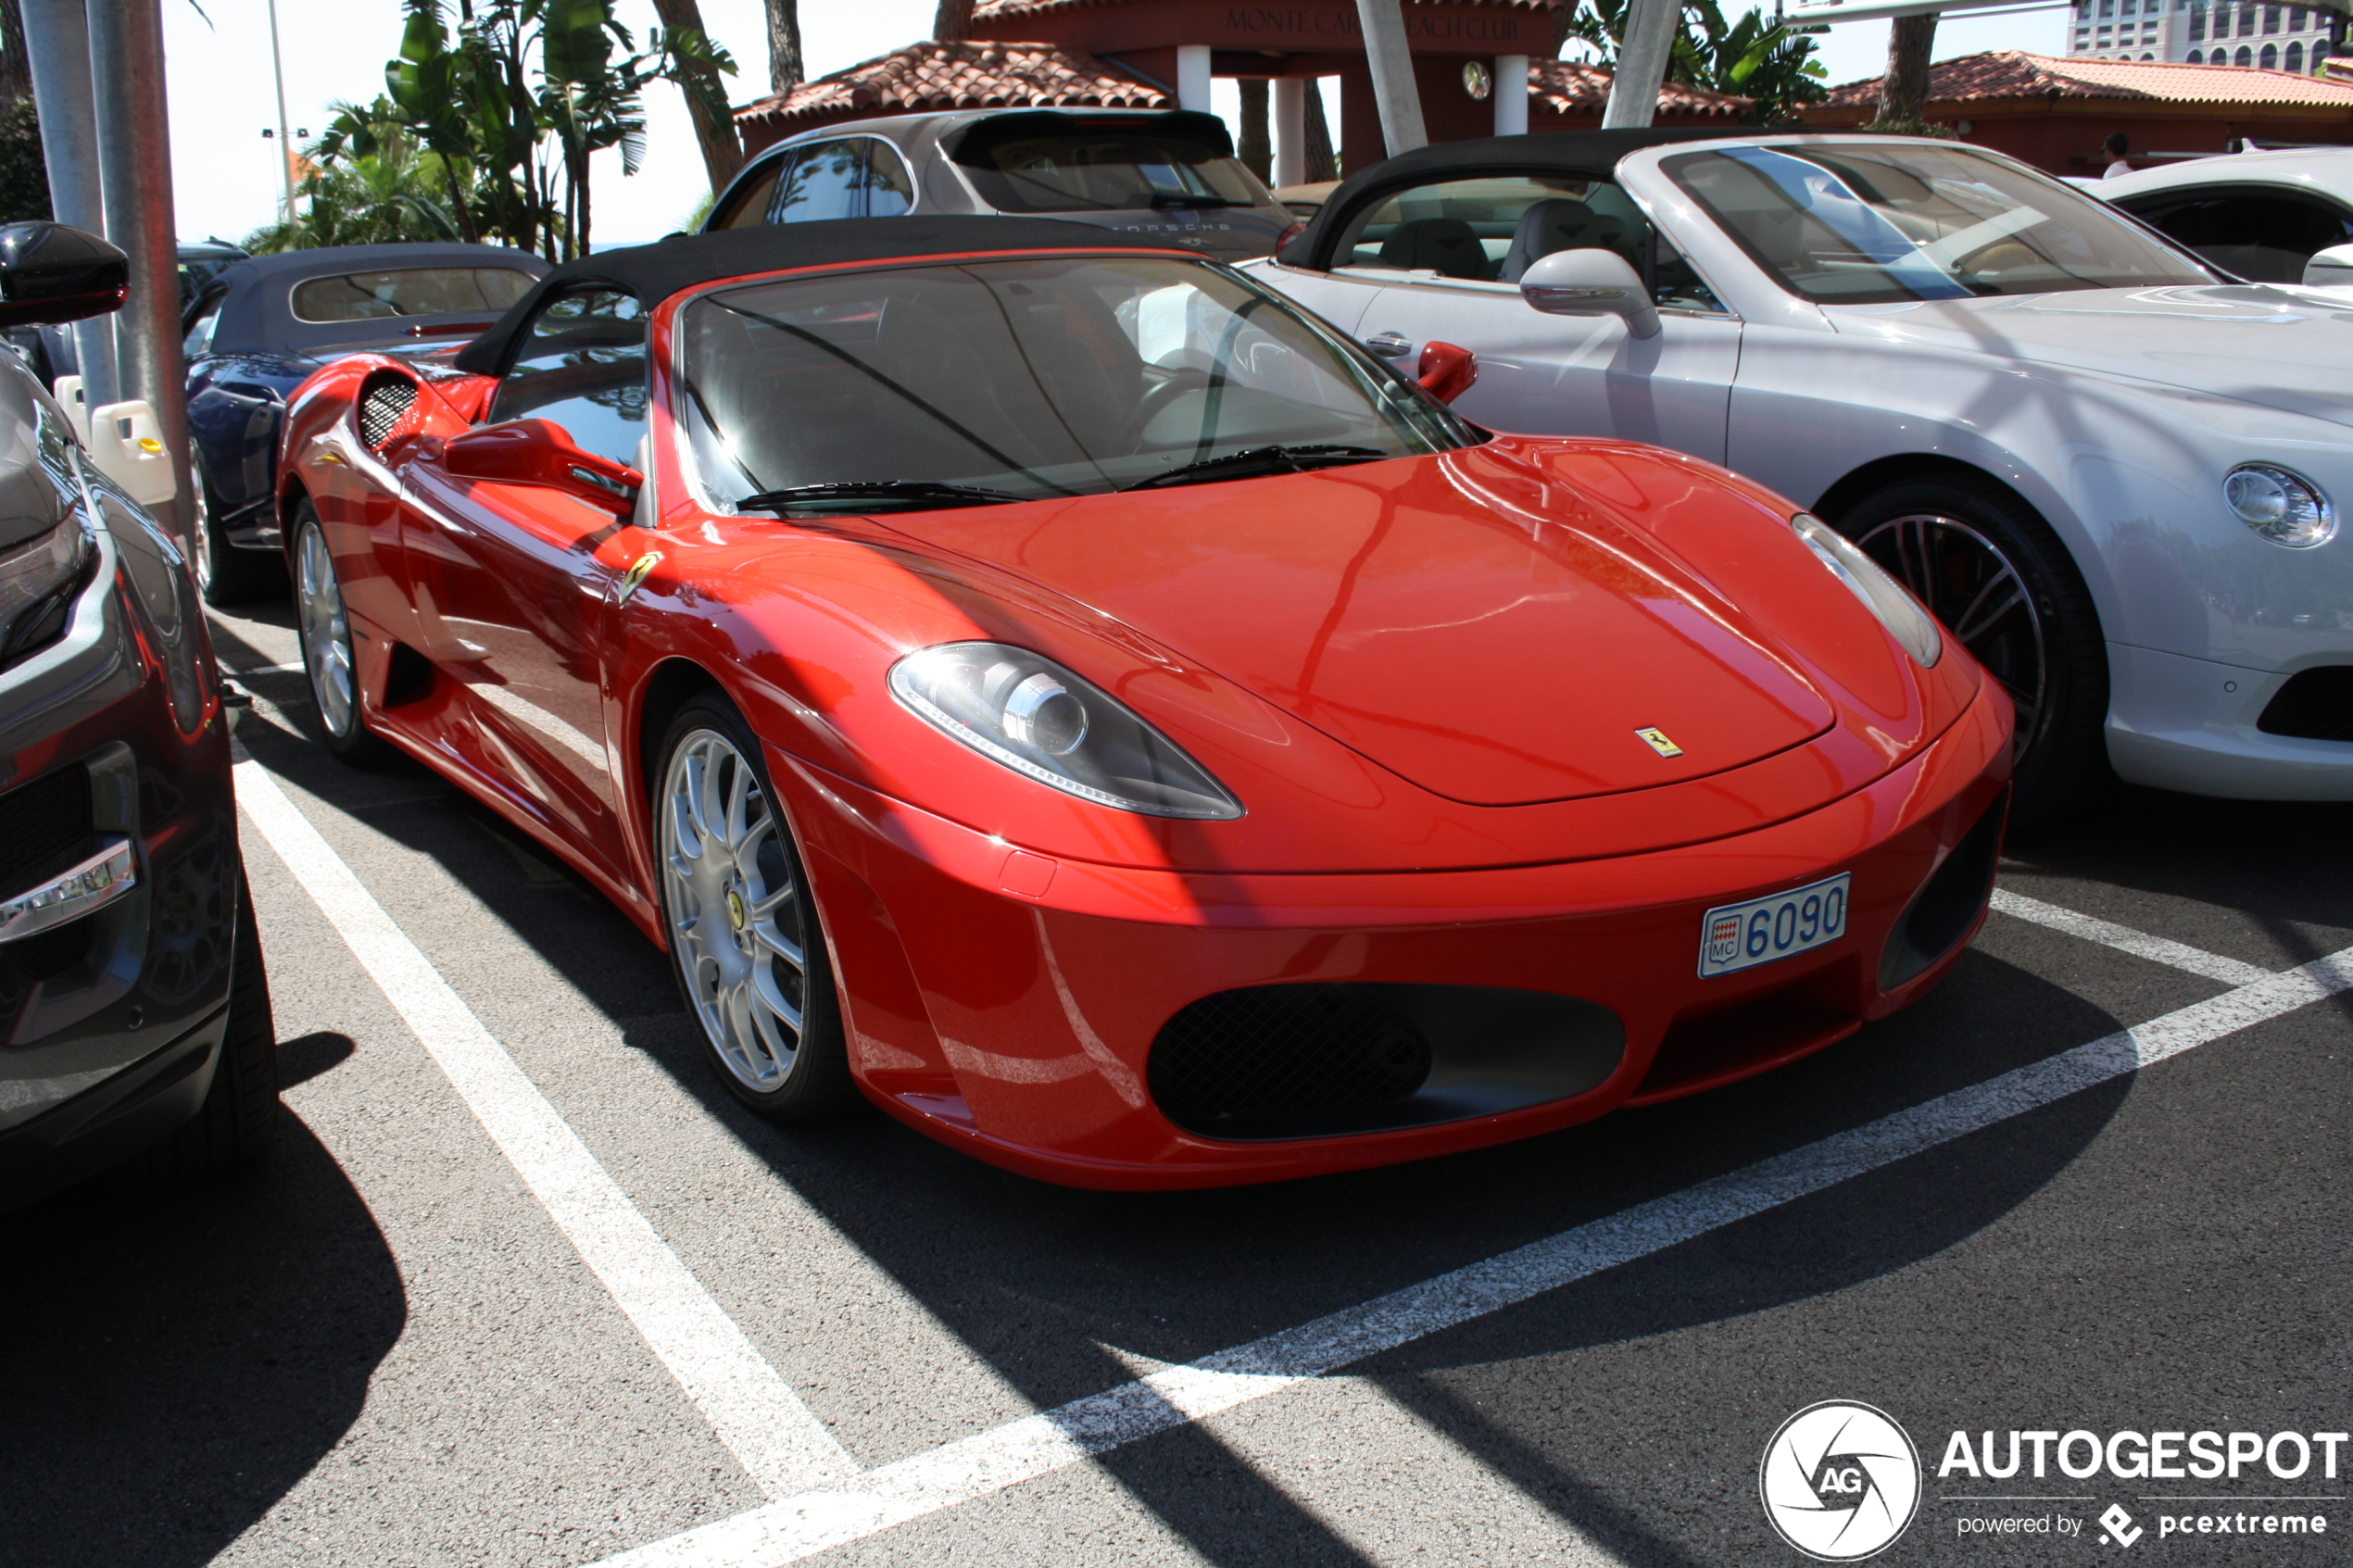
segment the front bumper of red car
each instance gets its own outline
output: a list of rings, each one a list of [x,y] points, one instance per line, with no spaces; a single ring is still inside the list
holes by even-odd
[[[1282,1179],[1406,1160],[1508,1141],[1736,1080],[1817,1050],[1901,1008],[1940,981],[1981,923],[2007,795],[2010,729],[2007,701],[1990,682],[1961,719],[1930,746],[1869,786],[1803,816],[1741,836],[1624,858],[1497,869],[1375,874],[1215,874],[1047,859],[774,753],[771,771],[792,804],[841,985],[851,1060],[861,1084],[892,1115],[985,1160],[1051,1182],[1101,1188],[1170,1188]],[[1725,975],[1697,972],[1705,912],[1843,872],[1852,877],[1845,933],[1829,945]],[[1276,1113],[1250,1114],[1253,1093]]]

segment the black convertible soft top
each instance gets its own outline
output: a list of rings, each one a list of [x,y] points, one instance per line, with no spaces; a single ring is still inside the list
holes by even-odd
[[[1668,143],[1768,133],[1753,125],[1550,132],[1432,144],[1349,175],[1324,201],[1304,232],[1282,249],[1283,264],[1320,270],[1328,270],[1340,232],[1365,193],[1424,182],[1434,174],[1457,173],[1466,178],[1485,174],[1556,171],[1606,177],[1628,153]]]
[[[416,323],[453,318],[398,317],[313,323],[294,317],[290,302],[293,286],[312,278],[436,266],[509,269],[537,276],[548,264],[535,255],[505,247],[458,243],[409,243],[301,249],[245,258],[220,270],[206,285],[207,294],[219,287],[228,290],[212,339],[223,350],[316,356],[361,345],[400,341]],[[455,313],[455,320],[482,320],[483,312]]]
[[[451,362],[459,370],[482,375],[504,372],[512,341],[548,296],[585,283],[609,283],[627,291],[649,307],[687,288],[748,274],[836,264],[878,262],[979,252],[1032,252],[1045,250],[1184,250],[1164,238],[1122,232],[1089,224],[1045,219],[946,214],[934,216],[849,219],[674,235],[653,244],[593,254],[558,266],[489,330],[461,348]]]

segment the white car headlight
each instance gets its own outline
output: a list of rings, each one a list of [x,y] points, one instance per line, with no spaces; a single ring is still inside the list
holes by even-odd
[[[2236,467],[2224,479],[2222,488],[2225,503],[2241,521],[2266,539],[2289,547],[2309,547],[2327,542],[2335,533],[2336,517],[2331,501],[2316,485],[2294,472],[2273,465],[2256,463]]]
[[[1921,668],[1934,668],[1942,655],[1942,636],[1936,622],[1919,602],[1864,552],[1817,517],[1801,511],[1791,519],[1793,529],[1824,564],[1869,608]]]
[[[71,596],[80,584],[94,543],[78,517],[68,515],[26,542],[0,549],[0,667],[54,638],[62,630]],[[7,529],[8,521],[0,521],[0,530]]]
[[[1243,816],[1243,808],[1217,781],[1170,741],[1101,690],[1051,660],[1019,647],[975,641],[942,645],[908,654],[890,668],[888,686],[903,706],[950,737],[1042,784],[1101,805],[1151,816],[1201,820],[1228,820]]]

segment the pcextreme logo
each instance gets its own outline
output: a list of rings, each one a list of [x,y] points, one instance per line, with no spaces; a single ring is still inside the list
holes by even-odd
[[[1870,1558],[1894,1542],[1911,1523],[1920,1500],[1922,1472],[1918,1451],[1902,1426],[1879,1409],[1854,1401],[1828,1400],[1807,1407],[1786,1419],[1766,1446],[1759,1472],[1760,1496],[1768,1520],[1789,1546],[1818,1562],[1847,1562]]]

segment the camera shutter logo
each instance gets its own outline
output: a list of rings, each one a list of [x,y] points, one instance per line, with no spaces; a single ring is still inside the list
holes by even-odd
[[[1916,1513],[1921,1489],[1921,1468],[1917,1450],[1902,1426],[1880,1410],[1857,1402],[1831,1400],[1807,1407],[1784,1421],[1767,1446],[1759,1472],[1760,1494],[1767,1518],[1785,1542],[1808,1557],[1824,1562],[1856,1562],[1873,1556],[1899,1538]]]

